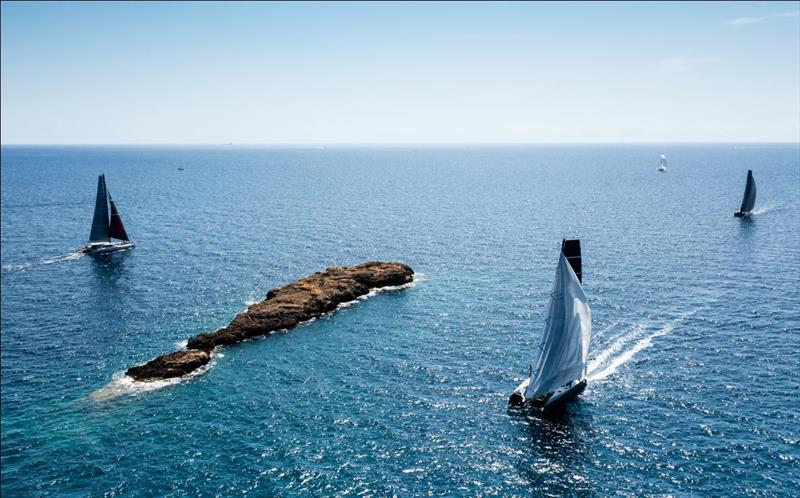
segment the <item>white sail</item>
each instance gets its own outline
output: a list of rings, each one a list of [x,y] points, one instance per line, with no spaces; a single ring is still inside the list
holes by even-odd
[[[571,381],[579,380],[585,376],[591,329],[591,311],[579,280],[562,252],[560,258],[550,302],[548,316],[544,333],[538,351],[539,355],[533,370],[530,382],[525,390],[525,398],[528,399],[550,393],[559,387]]]

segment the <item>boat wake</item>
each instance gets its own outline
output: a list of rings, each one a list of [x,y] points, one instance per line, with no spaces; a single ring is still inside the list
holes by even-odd
[[[645,337],[636,339],[637,336],[630,337],[632,334],[628,334],[611,345],[615,349],[604,351],[588,368],[589,372],[587,376],[590,381],[596,381],[604,379],[616,372],[620,367],[628,362],[639,352],[651,346],[652,342],[655,338],[669,334],[674,328],[673,324],[668,324]],[[628,345],[635,339],[635,343],[630,347],[621,352],[618,351]]]
[[[607,365],[609,358],[619,353],[621,349],[628,345],[643,333],[650,323],[645,321],[636,325],[616,339],[611,344],[592,360],[588,363],[587,370],[592,381],[591,377],[602,369],[603,365]]]
[[[119,372],[113,376],[112,381],[103,387],[91,393],[90,398],[97,402],[109,401],[122,396],[130,396],[134,397],[167,387],[177,385],[204,374],[216,365],[217,360],[225,355],[222,352],[214,351],[211,356],[211,361],[202,367],[190,373],[180,377],[154,381],[136,381],[123,372]]]
[[[83,252],[77,251],[63,256],[46,258],[36,261],[22,263],[8,264],[2,266],[3,270],[8,272],[19,271],[34,267],[53,264],[63,262],[76,260],[81,258],[86,254]]]
[[[764,206],[762,207],[755,208],[751,211],[751,215],[761,215],[773,210],[775,206]]]
[[[602,352],[589,363],[587,378],[591,381],[597,381],[602,380],[612,375],[621,367],[627,363],[641,351],[650,347],[655,339],[670,334],[679,323],[698,311],[694,310],[683,314],[668,323],[655,323],[651,321],[644,321],[636,325],[614,341]]]

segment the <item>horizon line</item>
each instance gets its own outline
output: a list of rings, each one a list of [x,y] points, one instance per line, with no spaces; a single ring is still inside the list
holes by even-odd
[[[686,145],[735,145],[739,144],[748,145],[800,145],[800,138],[796,141],[759,141],[753,140],[731,141],[622,141],[618,142],[606,141],[590,141],[536,142],[195,142],[162,142],[68,143],[0,143],[0,147],[16,147],[20,146],[35,147],[53,147],[57,146],[70,147],[113,147],[117,146],[136,147],[168,146],[177,147],[183,147],[200,146],[204,147],[215,146],[223,147],[227,146],[270,147],[380,147],[403,146],[520,146],[543,145]]]

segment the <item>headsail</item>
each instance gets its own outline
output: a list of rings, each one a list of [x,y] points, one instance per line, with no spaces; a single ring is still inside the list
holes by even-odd
[[[111,212],[110,225],[108,231],[109,237],[119,239],[127,242],[129,239],[119,214],[114,203],[109,193],[108,199],[109,198]]]
[[[660,168],[666,169],[667,165],[667,159],[665,155],[663,154],[661,154],[660,163]]]
[[[563,252],[560,257],[550,301],[548,316],[542,340],[539,346],[539,355],[529,384],[525,392],[525,398],[529,399],[546,394],[571,381],[581,379],[585,374],[591,331],[591,312],[579,279]]]
[[[95,209],[90,236],[90,242],[109,242],[109,218],[107,200],[107,194],[104,175],[99,175],[98,184]]]
[[[745,192],[743,198],[739,212],[744,213],[750,212],[754,207],[756,195],[756,187],[754,179],[753,180],[752,170],[748,170]]]

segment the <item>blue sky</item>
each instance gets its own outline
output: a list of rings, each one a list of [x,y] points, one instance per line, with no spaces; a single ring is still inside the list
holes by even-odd
[[[218,144],[409,143],[693,142],[800,141],[800,2],[666,3],[137,3],[2,3],[1,131],[3,143],[93,144],[134,143]]]

